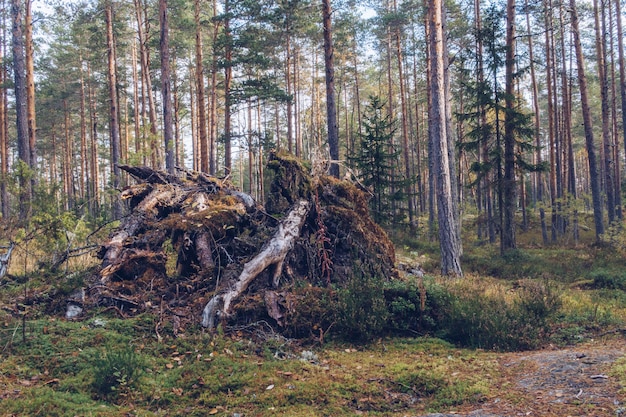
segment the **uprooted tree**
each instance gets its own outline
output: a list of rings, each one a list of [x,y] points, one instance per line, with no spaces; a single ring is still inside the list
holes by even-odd
[[[213,329],[220,321],[237,322],[271,318],[280,326],[290,326],[295,318],[310,313],[319,316],[308,320],[307,326],[323,326],[320,312],[306,312],[310,298],[332,296],[334,290],[344,288],[350,283],[356,289],[370,278],[389,279],[396,274],[394,248],[386,233],[369,217],[366,193],[350,181],[342,181],[320,173],[313,174],[299,161],[289,155],[272,153],[267,164],[274,173],[265,205],[261,205],[248,195],[239,191],[228,181],[195,172],[186,172],[180,177],[142,167],[120,166],[139,182],[122,192],[122,198],[129,201],[130,213],[102,247],[98,255],[102,260],[98,283],[92,286],[91,295],[100,304],[136,312],[151,309],[171,313],[175,333],[183,321],[194,322],[200,320],[203,326]]]

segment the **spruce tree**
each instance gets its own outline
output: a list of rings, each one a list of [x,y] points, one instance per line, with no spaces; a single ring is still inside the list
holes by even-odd
[[[400,152],[394,148],[392,139],[396,131],[395,122],[384,108],[386,104],[377,96],[370,96],[370,101],[363,116],[363,133],[357,133],[359,138],[357,153],[350,160],[357,173],[362,185],[369,189],[372,194],[369,204],[373,219],[379,224],[394,224],[395,214],[392,209],[392,200],[406,198],[403,194],[398,194],[398,190],[404,189],[394,175],[394,167],[397,163]]]

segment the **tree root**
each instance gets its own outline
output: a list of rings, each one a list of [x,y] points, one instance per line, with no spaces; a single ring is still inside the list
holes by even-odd
[[[300,232],[311,206],[310,201],[300,200],[279,225],[277,231],[273,237],[260,253],[256,255],[253,259],[246,263],[237,281],[225,292],[214,296],[206,305],[203,311],[202,320],[203,327],[215,328],[215,318],[219,316],[229,316],[232,302],[244,292],[255,278],[270,266],[274,266],[272,283],[275,288],[278,286],[285,258],[289,251],[293,248],[295,239],[300,236]]]

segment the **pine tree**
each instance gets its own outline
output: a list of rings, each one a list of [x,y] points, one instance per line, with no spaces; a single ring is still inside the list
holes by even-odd
[[[393,191],[401,188],[395,181],[393,173],[400,152],[395,150],[390,144],[396,132],[395,123],[385,109],[385,103],[377,96],[370,96],[368,105],[362,118],[363,124],[363,133],[357,133],[359,140],[359,144],[356,156],[349,159],[358,174],[359,179],[363,185],[371,191],[372,197],[369,203],[372,216],[376,222],[383,225],[392,223],[394,214],[392,210],[392,200],[399,197]]]

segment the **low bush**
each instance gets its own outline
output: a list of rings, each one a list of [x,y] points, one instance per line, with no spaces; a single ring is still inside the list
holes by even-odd
[[[359,341],[369,340],[385,331],[389,315],[389,311],[384,296],[384,279],[364,273],[360,276],[356,275],[352,277],[344,288],[337,290],[338,301],[336,308],[337,321],[335,330],[348,340]]]
[[[487,293],[480,287],[459,286],[452,289],[453,297],[438,331],[439,336],[461,346],[508,351],[535,349],[546,343],[552,319],[560,307],[560,297],[551,286],[531,281],[523,281],[513,294],[508,294],[504,289]]]
[[[591,285],[592,287],[597,289],[626,290],[626,272],[622,271],[616,271],[611,269],[605,268],[599,268],[594,270],[590,272],[590,277],[593,281]]]
[[[137,385],[140,377],[143,371],[143,364],[141,359],[131,346],[126,347],[118,350],[111,350],[106,352],[101,356],[94,359],[93,363],[94,373],[94,377],[92,385],[97,394],[105,398],[110,398],[115,399],[119,397],[128,395]]]

